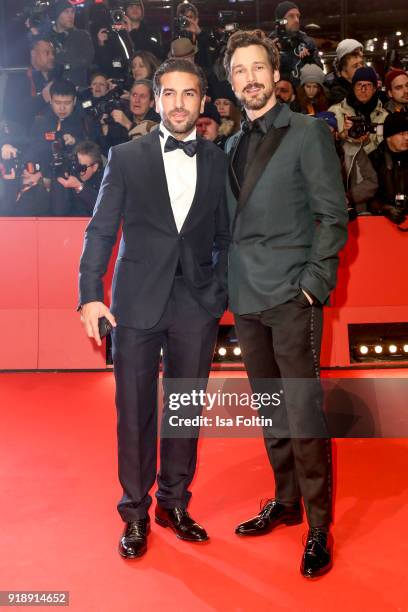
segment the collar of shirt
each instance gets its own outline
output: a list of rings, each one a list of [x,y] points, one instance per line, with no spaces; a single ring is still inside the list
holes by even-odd
[[[162,151],[164,151],[164,147],[168,137],[171,136],[175,137],[166,129],[166,128],[163,123],[164,122],[161,122],[159,128],[159,133],[160,131],[163,135],[160,139],[160,140]],[[185,137],[184,142],[186,142],[190,140],[193,140],[197,138],[196,129],[195,127],[193,131],[186,139]]]
[[[282,108],[282,103],[278,102],[263,115],[259,117],[252,122],[248,121],[249,130],[256,129],[265,134],[268,132],[273,125],[275,120],[279,114]]]

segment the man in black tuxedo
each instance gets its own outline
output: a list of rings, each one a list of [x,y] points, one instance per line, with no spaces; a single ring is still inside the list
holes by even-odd
[[[157,109],[161,116],[160,129],[141,138],[112,148],[93,217],[87,229],[80,267],[80,300],[86,332],[100,344],[97,319],[105,316],[113,325],[113,351],[118,419],[119,476],[124,492],[117,508],[126,525],[119,547],[120,554],[128,559],[145,554],[149,527],[150,490],[156,480],[157,388],[161,350],[165,379],[207,379],[211,365],[219,320],[226,307],[227,291],[226,273],[229,232],[225,195],[226,155],[211,143],[196,137],[195,125],[205,101],[206,80],[200,68],[185,60],[168,60],[157,70],[154,82]],[[204,529],[189,516],[187,508],[191,495],[189,489],[196,467],[197,440],[197,436],[188,438],[162,438],[160,445],[160,466],[155,517],[158,524],[171,527],[179,538],[190,541],[203,541],[209,538]],[[102,278],[106,271],[121,221],[123,232],[114,274],[111,311],[104,303]],[[167,399],[164,408],[163,423],[170,412]]]
[[[332,540],[329,531],[332,515],[331,447],[321,404],[321,388],[318,381],[322,323],[322,308],[335,284],[339,251],[346,242],[347,213],[339,163],[329,130],[323,121],[295,113],[275,99],[275,86],[279,79],[279,54],[273,42],[256,31],[236,33],[230,38],[225,57],[225,66],[235,94],[245,108],[248,120],[241,131],[227,142],[230,158],[227,199],[232,229],[232,242],[229,257],[229,305],[235,316],[236,328],[246,368],[253,388],[277,384],[284,389],[285,404],[276,421],[281,430],[264,431],[265,444],[275,477],[275,499],[268,501],[258,515],[238,526],[235,533],[244,536],[267,534],[279,524],[291,525],[302,522],[302,497],[309,524],[309,531],[301,567],[303,576],[315,578],[331,568]]]

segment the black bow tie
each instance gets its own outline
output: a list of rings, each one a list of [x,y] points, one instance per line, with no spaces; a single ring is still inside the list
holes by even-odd
[[[182,149],[187,156],[192,157],[196,154],[197,150],[198,141],[196,140],[180,141],[170,135],[167,139],[165,144],[164,151],[165,153],[173,151],[177,149]]]

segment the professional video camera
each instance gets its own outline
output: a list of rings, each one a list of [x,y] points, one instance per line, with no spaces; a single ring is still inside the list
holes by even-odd
[[[354,125],[349,129],[348,134],[350,138],[354,139],[358,139],[369,134],[375,134],[382,135],[383,128],[382,124],[375,124],[367,120],[365,116],[351,116],[350,119]]]
[[[98,122],[102,120],[104,114],[109,116],[102,121],[107,125],[111,125],[115,122],[110,115],[113,110],[123,110],[123,102],[121,97],[126,90],[120,85],[117,86],[106,94],[95,101],[91,99],[83,100],[82,103],[82,108],[94,117]]]
[[[16,157],[6,160],[2,159],[0,162],[0,174],[3,178],[6,175],[10,175],[14,169],[15,179],[19,178],[23,175],[24,171],[26,171],[31,174],[33,174],[40,171],[40,164],[33,162],[28,162],[23,160],[21,151],[18,151]]]
[[[126,14],[124,8],[122,7],[118,7],[110,10],[110,14],[112,25],[120,25],[125,23]]]
[[[17,17],[22,18],[27,25],[28,28],[35,28],[39,29],[46,25],[49,21],[49,12],[52,5],[51,0],[33,0],[30,2],[23,8],[22,12],[17,13]]]
[[[52,156],[51,166],[53,178],[72,176],[80,177],[81,172],[86,171],[87,166],[79,163],[76,154],[69,150],[65,144],[62,133],[58,132],[54,132],[54,138],[53,141],[50,134],[47,135],[47,140],[51,142]]]
[[[226,46],[231,35],[239,29],[239,25],[237,21],[238,15],[237,11],[230,10],[226,11],[219,11],[217,14],[217,18],[218,26],[210,33],[210,49],[215,63],[214,70],[217,76],[221,80],[225,80],[226,77],[224,69],[222,67],[222,58],[224,54]]]

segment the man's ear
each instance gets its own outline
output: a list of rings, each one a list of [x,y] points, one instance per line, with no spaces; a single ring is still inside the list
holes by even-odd
[[[155,103],[155,108],[156,112],[160,114],[159,100],[160,100],[159,96],[155,96],[154,105]]]
[[[273,79],[276,86],[277,81],[278,83],[280,79],[280,74],[279,70],[274,70],[273,75]]]
[[[204,95],[201,101],[200,110],[200,114],[202,114],[203,113],[205,108],[206,96]]]

